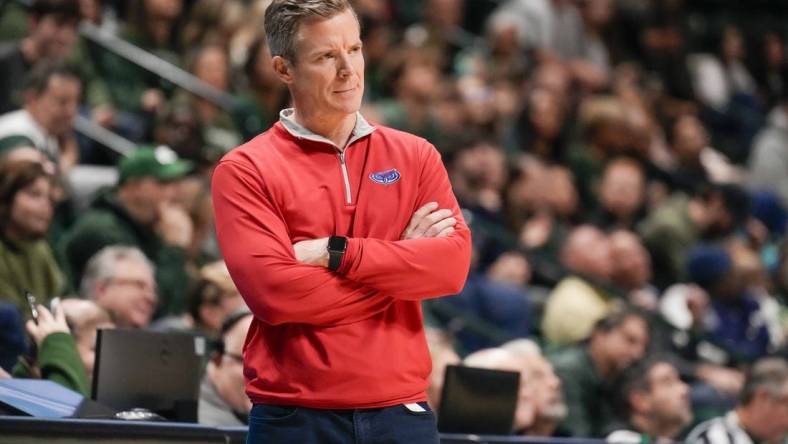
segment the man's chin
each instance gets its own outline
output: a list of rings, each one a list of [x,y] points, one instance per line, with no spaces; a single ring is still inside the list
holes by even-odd
[[[565,403],[561,402],[554,402],[549,405],[544,409],[540,412],[539,416],[544,419],[557,422],[563,420],[567,416],[568,412],[568,408]]]

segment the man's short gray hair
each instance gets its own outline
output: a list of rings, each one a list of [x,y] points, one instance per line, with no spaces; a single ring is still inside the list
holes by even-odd
[[[274,0],[265,11],[264,26],[267,40],[271,55],[283,57],[291,62],[295,62],[295,45],[300,24],[311,19],[329,19],[347,10],[355,13],[348,0]]]
[[[762,389],[772,397],[776,398],[786,396],[785,390],[788,383],[788,364],[784,358],[769,357],[761,359],[754,363],[748,372],[745,383],[740,396],[740,402],[743,406],[749,404],[755,396],[758,389]]]
[[[80,285],[80,295],[85,298],[93,299],[95,296],[95,289],[97,284],[113,278],[115,275],[117,263],[126,260],[135,260],[144,263],[150,270],[153,275],[155,271],[155,267],[151,261],[138,248],[130,246],[111,245],[103,248],[93,255],[87,264]]]

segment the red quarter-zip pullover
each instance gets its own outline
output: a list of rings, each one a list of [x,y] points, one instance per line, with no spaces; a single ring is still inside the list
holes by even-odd
[[[424,335],[420,300],[458,293],[467,277],[471,250],[470,234],[460,211],[438,152],[425,140],[384,126],[350,144],[341,155],[334,145],[292,135],[281,123],[224,156],[213,175],[213,193],[218,241],[234,281],[255,316],[244,349],[247,392],[253,402],[321,408],[370,408],[424,401],[431,363]],[[458,221],[454,233],[445,238],[399,239],[416,209],[432,201],[452,210]],[[347,250],[338,272],[297,262],[292,245],[298,241],[343,234],[349,238]]]

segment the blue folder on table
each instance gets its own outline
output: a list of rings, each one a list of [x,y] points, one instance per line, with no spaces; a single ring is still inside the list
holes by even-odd
[[[0,379],[0,409],[7,410],[10,414],[25,415],[43,418],[64,418],[73,416],[85,398],[80,394],[49,380],[25,379]]]

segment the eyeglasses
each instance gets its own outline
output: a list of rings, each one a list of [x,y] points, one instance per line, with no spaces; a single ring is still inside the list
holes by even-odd
[[[125,278],[111,278],[107,281],[113,285],[128,286],[132,286],[140,290],[156,292],[157,290],[156,285],[141,279]]]

